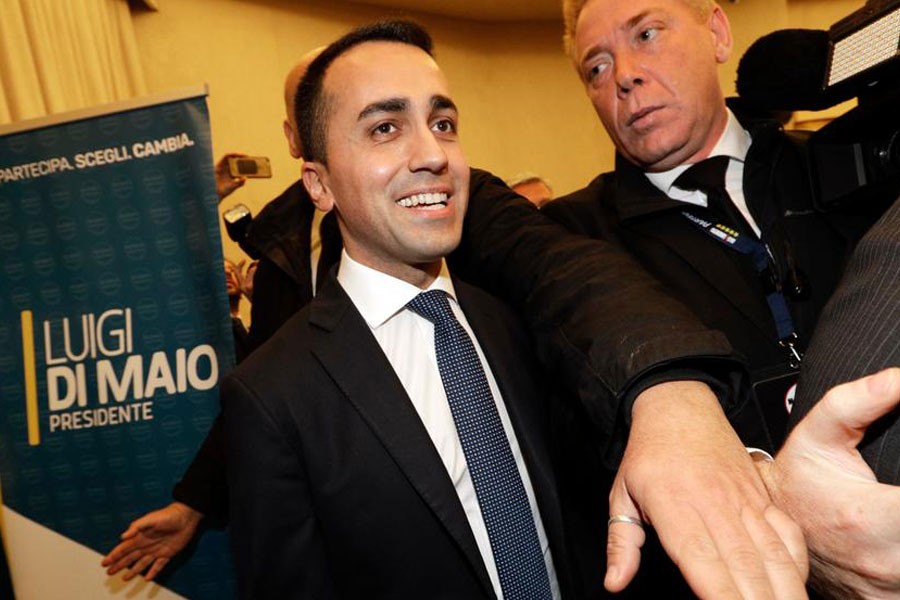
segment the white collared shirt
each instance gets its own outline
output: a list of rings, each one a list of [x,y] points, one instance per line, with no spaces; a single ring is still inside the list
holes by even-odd
[[[749,132],[743,129],[731,111],[727,110],[728,117],[726,127],[709,156],[728,156],[730,159],[725,178],[726,189],[733,203],[753,229],[758,238],[760,230],[748,209],[743,189],[743,178],[746,156],[752,140]],[[645,174],[652,184],[663,192],[671,199],[705,207],[708,207],[706,194],[698,190],[684,190],[674,185],[675,180],[692,165],[684,164],[667,171]]]
[[[395,371],[437,450],[458,495],[498,598],[503,597],[487,531],[438,369],[434,339],[434,327],[431,321],[406,308],[406,304],[424,290],[354,261],[344,249],[339,267],[338,280],[368,325]],[[477,340],[457,301],[446,264],[443,260],[440,274],[428,289],[445,291],[450,296],[450,305],[457,319],[471,338],[484,370],[528,497],[547,569],[554,599],[561,597],[547,539],[526,467],[499,388]]]

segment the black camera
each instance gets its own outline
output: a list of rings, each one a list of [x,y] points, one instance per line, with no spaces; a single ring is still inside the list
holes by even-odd
[[[806,146],[816,207],[824,211],[862,201],[874,208],[888,207],[900,194],[900,93],[900,0],[869,0],[864,7],[835,23],[828,31],[796,29],[776,31],[755,41],[742,58],[738,70],[737,87],[741,101],[756,112],[820,110],[856,97],[858,106],[810,135]]]

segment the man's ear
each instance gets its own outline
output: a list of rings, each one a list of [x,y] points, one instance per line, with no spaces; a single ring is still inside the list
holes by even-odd
[[[283,122],[283,131],[288,143],[291,156],[296,159],[302,158],[302,148],[299,142],[299,135],[292,126],[289,120],[285,119]]]
[[[720,64],[725,63],[730,56],[733,46],[733,39],[729,22],[727,17],[723,10],[719,6],[714,4],[713,9],[709,18],[709,25],[713,38],[716,61]]]
[[[318,162],[312,161],[305,161],[302,165],[302,177],[304,185],[314,204],[318,209],[328,213],[334,206],[334,200],[329,181],[329,175],[327,167]]]

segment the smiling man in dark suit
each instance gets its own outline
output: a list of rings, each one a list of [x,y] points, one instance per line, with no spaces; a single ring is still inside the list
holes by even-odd
[[[406,22],[385,22],[355,30],[330,46],[312,63],[298,94],[298,110],[310,116],[303,180],[318,208],[336,211],[345,246],[336,276],[331,275],[312,302],[222,382],[233,543],[240,596],[259,598],[554,598],[571,594],[558,500],[545,439],[542,400],[522,350],[529,343],[506,308],[493,298],[449,277],[444,257],[458,245],[468,198],[469,172],[457,136],[458,115],[444,77],[430,55],[431,41],[424,29]]]

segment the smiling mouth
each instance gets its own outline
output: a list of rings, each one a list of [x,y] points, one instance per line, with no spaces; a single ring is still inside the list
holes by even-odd
[[[448,201],[448,193],[421,193],[402,198],[396,202],[401,206],[411,208],[440,208],[446,206]]]

